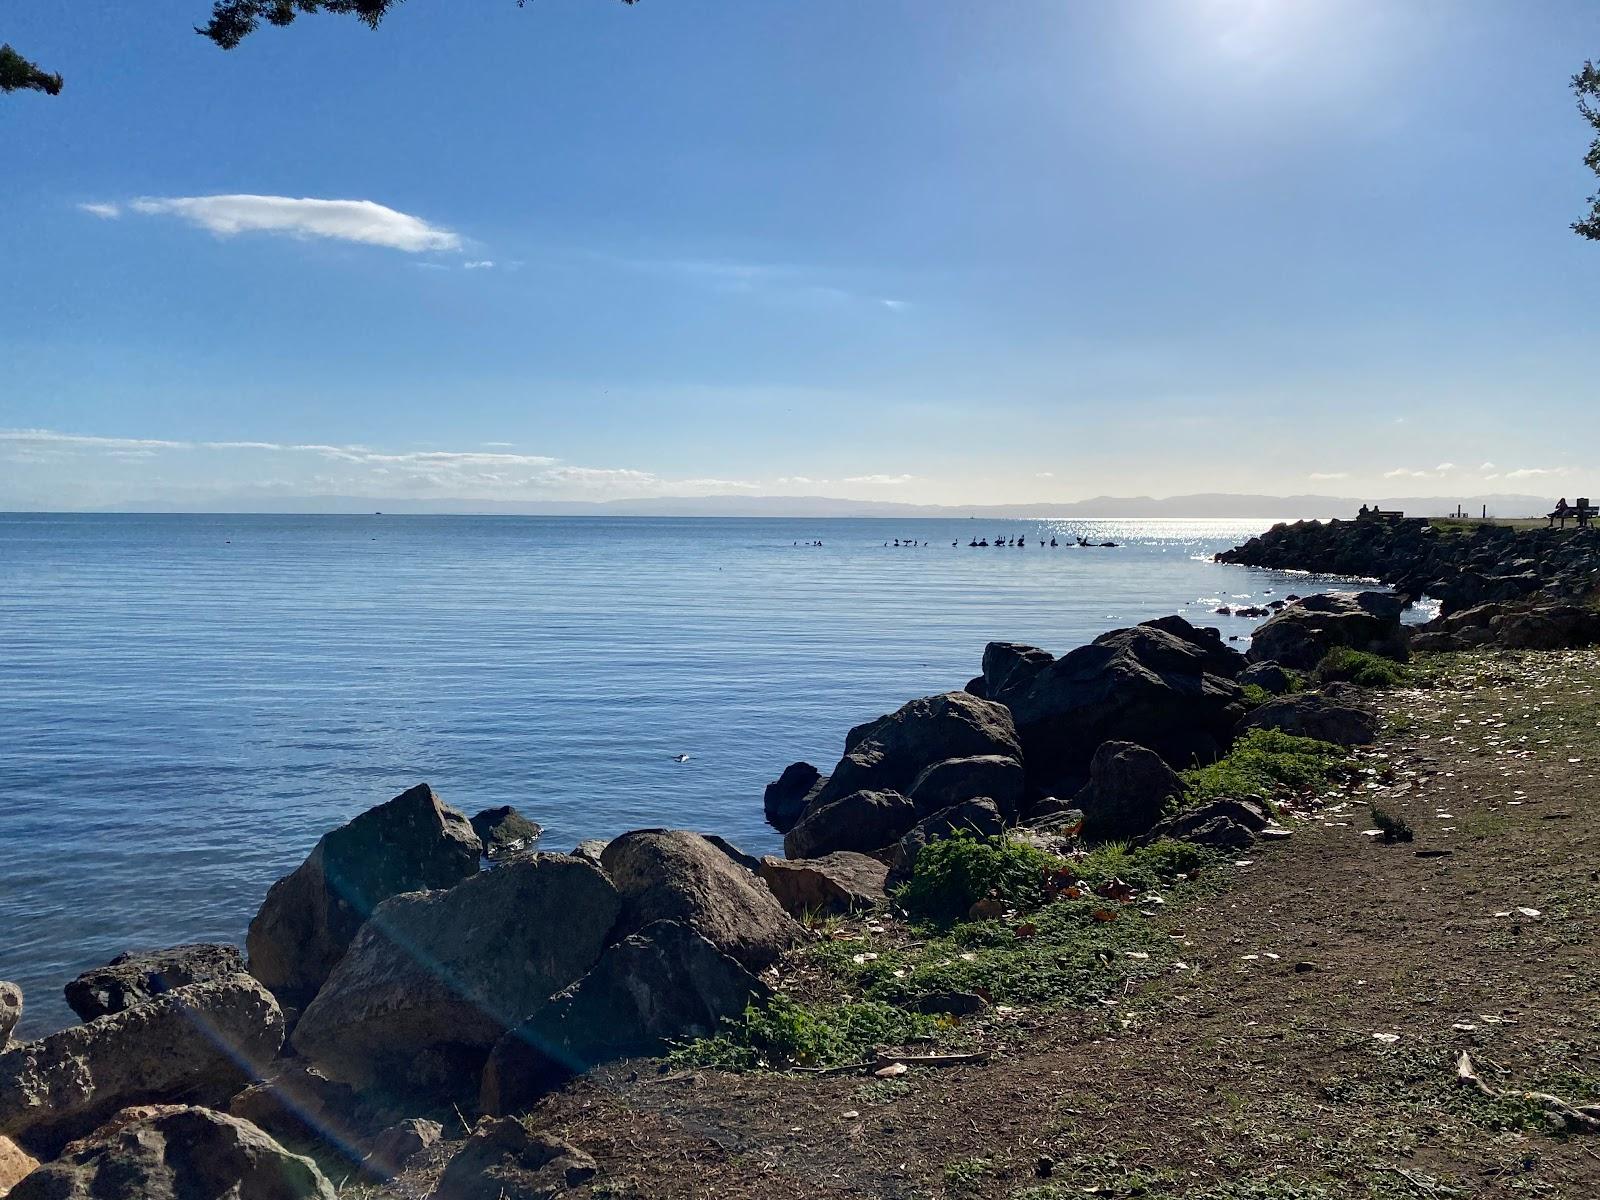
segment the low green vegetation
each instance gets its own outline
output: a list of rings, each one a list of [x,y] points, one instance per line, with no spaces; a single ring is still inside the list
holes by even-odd
[[[1410,842],[1414,839],[1414,830],[1403,817],[1373,804],[1371,808],[1371,816],[1374,826],[1382,833],[1382,840],[1389,843]]]
[[[1267,703],[1274,698],[1272,693],[1257,684],[1246,684],[1241,687],[1242,699],[1248,709],[1255,709]]]
[[[838,1066],[868,1061],[875,1049],[924,1040],[960,1041],[956,1014],[979,1013],[991,1005],[1073,1006],[1093,1002],[1135,981],[1173,970],[1173,942],[1142,909],[1158,889],[1170,899],[1218,859],[1214,852],[1186,843],[1164,840],[1140,849],[1113,842],[1082,855],[1060,858],[1013,839],[959,836],[933,843],[922,851],[900,901],[922,923],[905,929],[829,938],[807,949],[800,977],[812,980],[804,999],[780,991],[764,1006],[752,1006],[715,1036],[683,1046],[672,1057],[677,1064],[748,1070]],[[961,919],[977,899],[998,900],[998,914],[977,920]]]
[[[1316,669],[1316,677],[1321,683],[1347,681],[1362,687],[1385,688],[1403,685],[1409,681],[1409,673],[1404,665],[1382,656],[1346,647],[1336,647],[1328,652]]]
[[[1333,744],[1269,729],[1252,729],[1239,739],[1228,754],[1214,763],[1182,772],[1191,805],[1218,799],[1257,796],[1271,800],[1275,795],[1301,793],[1322,788],[1352,771],[1353,765],[1345,750]]]

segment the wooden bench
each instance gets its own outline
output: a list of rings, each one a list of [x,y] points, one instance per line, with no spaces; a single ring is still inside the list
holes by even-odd
[[[1586,528],[1596,515],[1600,515],[1600,509],[1593,505],[1588,498],[1579,497],[1573,505],[1558,505],[1556,509],[1547,515],[1548,527],[1555,527],[1557,521],[1563,529],[1568,518],[1574,519],[1580,528]]]

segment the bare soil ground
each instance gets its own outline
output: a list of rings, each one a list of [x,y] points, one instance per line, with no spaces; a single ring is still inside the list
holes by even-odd
[[[1600,1101],[1600,652],[1436,656],[1418,668],[1426,685],[1377,695],[1388,729],[1358,780],[1287,820],[1294,837],[1247,852],[1216,886],[1159,916],[1180,957],[1166,973],[1088,1010],[990,1011],[971,1036],[992,1054],[987,1065],[914,1070],[898,1078],[670,1071],[635,1062],[580,1082],[545,1102],[529,1120],[588,1149],[603,1169],[582,1195],[627,1197],[1124,1197],[1283,1200],[1338,1197],[1600,1197],[1600,1137],[1554,1132],[1541,1106],[1509,1095],[1491,1100],[1456,1080],[1457,1054],[1466,1049],[1492,1088],[1550,1091],[1578,1105]],[[1416,841],[1387,845],[1368,835],[1372,800],[1409,821]],[[388,1194],[424,1195],[432,1172],[421,1171]]]

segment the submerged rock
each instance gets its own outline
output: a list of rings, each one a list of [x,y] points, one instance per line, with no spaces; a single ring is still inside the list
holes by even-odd
[[[516,1119],[506,1118],[481,1124],[446,1168],[429,1200],[549,1200],[588,1181],[599,1171],[592,1157],[570,1144],[547,1134],[531,1132]]]
[[[481,840],[485,856],[491,859],[498,859],[512,853],[531,851],[542,835],[543,829],[541,825],[525,817],[513,807],[508,805],[483,810],[471,818],[471,827]]]
[[[335,1200],[335,1190],[311,1159],[292,1154],[249,1122],[195,1106],[160,1106],[148,1111],[134,1110],[106,1128],[68,1147],[62,1157],[27,1176],[10,1194],[10,1200]]]
[[[777,780],[767,785],[763,797],[764,814],[767,821],[779,834],[786,834],[798,822],[817,793],[828,780],[815,766],[806,762],[796,762],[786,767]]]
[[[0,1052],[0,1130],[30,1149],[50,1154],[70,1139],[88,1133],[117,1111],[132,1105],[172,1101],[223,1103],[259,1074],[283,1043],[284,1021],[276,1001],[256,980],[244,974],[183,986],[140,1005]]]
[[[486,1064],[479,1101],[483,1111],[496,1115],[520,1111],[569,1077],[608,1061],[663,1053],[674,1043],[715,1034],[723,1019],[737,1017],[751,1002],[765,999],[771,991],[735,960],[720,951],[688,925],[677,921],[657,921],[606,950],[592,971],[499,1041]]]
[[[494,1041],[587,971],[597,959],[622,908],[616,890],[596,864],[573,856],[537,855],[473,877],[448,890],[408,893],[383,902],[361,929],[294,1031],[292,1045],[333,1079],[362,1087],[380,1085],[402,1092],[452,1092],[476,1074]]]
[[[760,860],[759,874],[786,911],[796,919],[811,914],[838,914],[872,908],[885,902],[888,867],[879,860],[857,852],[840,851],[817,858],[793,860],[767,856]]]
[[[661,920],[681,921],[693,928],[714,946],[754,971],[768,966],[799,938],[801,932],[768,889],[753,873],[700,835],[683,831],[652,829],[627,833],[610,842],[602,856],[602,864],[622,899],[622,912],[612,937],[622,936]]]
[[[321,838],[302,866],[272,885],[246,936],[250,971],[286,1004],[299,1008],[311,1000],[347,949],[357,931],[380,903],[401,893],[449,887],[479,871],[482,844],[464,814],[443,804],[425,783],[369,810]]]
[[[895,791],[858,791],[813,808],[784,838],[785,856],[796,859],[817,858],[841,850],[871,853],[893,844],[917,821],[917,806],[907,797]]]
[[[65,986],[64,992],[68,1005],[84,1021],[128,1009],[181,986],[223,978],[245,972],[244,959],[237,946],[198,942],[162,950],[122,953],[105,966],[83,973]]]

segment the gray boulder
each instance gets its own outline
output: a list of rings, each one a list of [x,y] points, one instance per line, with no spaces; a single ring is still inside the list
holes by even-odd
[[[1367,745],[1377,737],[1377,719],[1369,712],[1335,702],[1322,696],[1310,693],[1276,698],[1252,710],[1241,722],[1241,731],[1252,729],[1276,729],[1292,735],[1311,738],[1343,746]]]
[[[782,906],[792,916],[798,918],[811,914],[831,914],[851,912],[874,907],[887,901],[885,884],[889,868],[878,859],[852,851],[839,851],[814,859],[790,860],[767,855],[760,860],[759,874]]]
[[[1083,784],[1085,770],[1096,749],[1107,740],[1135,741],[1154,751],[1176,768],[1214,759],[1230,741],[1241,708],[1241,692],[1233,680],[1206,669],[1213,658],[1208,650],[1162,629],[1142,626],[1112,631],[1058,659],[1035,675],[1027,689],[1007,699],[1022,739],[1030,789],[1037,794],[1069,795]]]
[[[1089,783],[1072,798],[1071,806],[1083,811],[1083,837],[1096,841],[1129,839],[1143,834],[1158,822],[1170,802],[1181,799],[1185,792],[1183,782],[1161,757],[1143,746],[1123,740],[1103,743],[1092,756]]]
[[[805,816],[784,838],[784,855],[795,859],[816,858],[841,850],[869,853],[893,844],[916,822],[919,814],[913,801],[896,791],[864,791],[846,795],[828,803],[812,807]]]
[[[322,1154],[331,1151],[348,1159],[370,1130],[359,1114],[363,1111],[355,1091],[347,1085],[330,1080],[308,1062],[293,1056],[279,1059],[266,1070],[265,1077],[242,1090],[227,1103],[226,1113],[250,1122],[286,1146],[297,1151],[313,1149]]]
[[[302,865],[273,885],[247,931],[250,971],[286,1004],[299,1009],[315,995],[365,920],[381,902],[401,893],[448,887],[479,872],[481,841],[463,814],[443,804],[425,783],[365,812],[322,838]]]
[[[1246,666],[1245,656],[1224,643],[1220,629],[1208,626],[1196,626],[1180,615],[1174,614],[1140,623],[1142,627],[1158,629],[1177,637],[1202,651],[1205,656],[1204,670],[1228,678],[1237,678]]]
[[[292,1046],[333,1079],[360,1087],[382,1084],[401,1092],[449,1091],[479,1069],[485,1054],[501,1036],[593,967],[623,907],[614,887],[593,862],[563,855],[536,855],[475,876],[449,890],[408,893],[385,901],[362,928],[294,1031]]]
[[[421,1118],[410,1118],[383,1130],[374,1138],[368,1152],[361,1162],[361,1173],[369,1179],[386,1182],[398,1175],[414,1160],[441,1140],[443,1132],[440,1122]]]
[[[221,1104],[255,1078],[282,1046],[284,1027],[282,1014],[272,995],[247,974],[180,987],[138,1006],[0,1052],[0,1131],[47,1158],[71,1139],[92,1131],[113,1113],[132,1105],[175,1101]]]
[[[1254,800],[1221,799],[1181,812],[1164,819],[1139,840],[1140,844],[1149,844],[1163,838],[1183,840],[1220,849],[1243,849],[1250,845],[1258,834],[1270,824],[1270,817],[1264,804]]]
[[[785,834],[798,822],[817,793],[828,780],[815,766],[806,762],[796,762],[785,768],[779,778],[766,786],[763,798],[764,813],[767,821],[778,833]]]
[[[0,981],[0,1051],[8,1045],[11,1034],[19,1023],[23,1012],[23,993],[21,988],[13,983]]]
[[[1407,639],[1400,620],[1404,599],[1398,594],[1369,591],[1358,593],[1327,593],[1305,597],[1285,607],[1255,630],[1247,657],[1251,663],[1274,661],[1293,670],[1312,670],[1332,648],[1347,647],[1404,661],[1409,655]]]
[[[510,854],[531,851],[542,835],[542,826],[524,816],[513,807],[508,805],[483,810],[471,818],[471,827],[482,842],[484,854],[491,859],[498,859]]]
[[[992,799],[976,798],[945,809],[921,820],[900,839],[891,855],[893,866],[888,882],[892,885],[903,881],[909,877],[922,850],[932,842],[961,832],[984,838],[996,836],[1004,832],[1007,822]]]
[[[929,815],[971,799],[987,796],[1011,820],[1015,820],[1023,801],[1025,779],[1021,762],[1012,756],[984,755],[949,759],[932,764],[921,772],[913,782],[909,795],[921,816]]]
[[[160,1106],[150,1110],[133,1110],[107,1127],[69,1147],[63,1157],[34,1171],[11,1191],[9,1200],[334,1200],[335,1191],[313,1160],[290,1153],[264,1132],[245,1121],[196,1106]]]
[[[608,843],[606,839],[598,838],[592,838],[580,841],[571,854],[575,857],[586,859],[598,865],[604,850]]]
[[[959,691],[913,700],[891,714],[852,729],[846,737],[844,756],[810,803],[806,814],[860,791],[894,791],[906,796],[925,768],[947,759],[994,755],[1020,760],[1021,747],[1011,715],[1004,706]]]
[[[753,971],[767,967],[800,937],[800,931],[765,885],[755,875],[697,833],[654,829],[628,832],[609,843],[600,860],[622,899],[622,913],[612,937],[624,936],[660,920],[682,921],[719,949]]]
[[[505,1118],[481,1124],[446,1168],[429,1200],[550,1200],[589,1181],[599,1171],[592,1157],[566,1142],[545,1133],[532,1133],[516,1119]]]
[[[1257,686],[1274,695],[1283,695],[1291,690],[1292,680],[1288,672],[1279,664],[1273,661],[1263,661],[1249,665],[1238,675],[1237,680],[1241,686]]]
[[[521,1111],[563,1080],[609,1061],[664,1053],[672,1043],[712,1035],[724,1019],[739,1016],[752,1001],[763,1001],[771,992],[759,979],[684,923],[659,920],[607,949],[590,974],[552,999],[551,1003],[499,1041],[485,1066],[479,1102],[482,1110],[495,1115]]]
[[[176,946],[165,950],[123,953],[105,966],[83,973],[64,987],[66,1001],[81,1020],[88,1021],[135,1006],[183,985],[224,978],[246,972],[243,957],[235,945],[199,943]]]
[[[1024,692],[1037,674],[1055,661],[1054,655],[1042,649],[1021,643],[991,642],[985,647],[982,660],[983,674],[974,683],[982,682],[981,695],[996,702],[1005,703],[1009,696]]]

